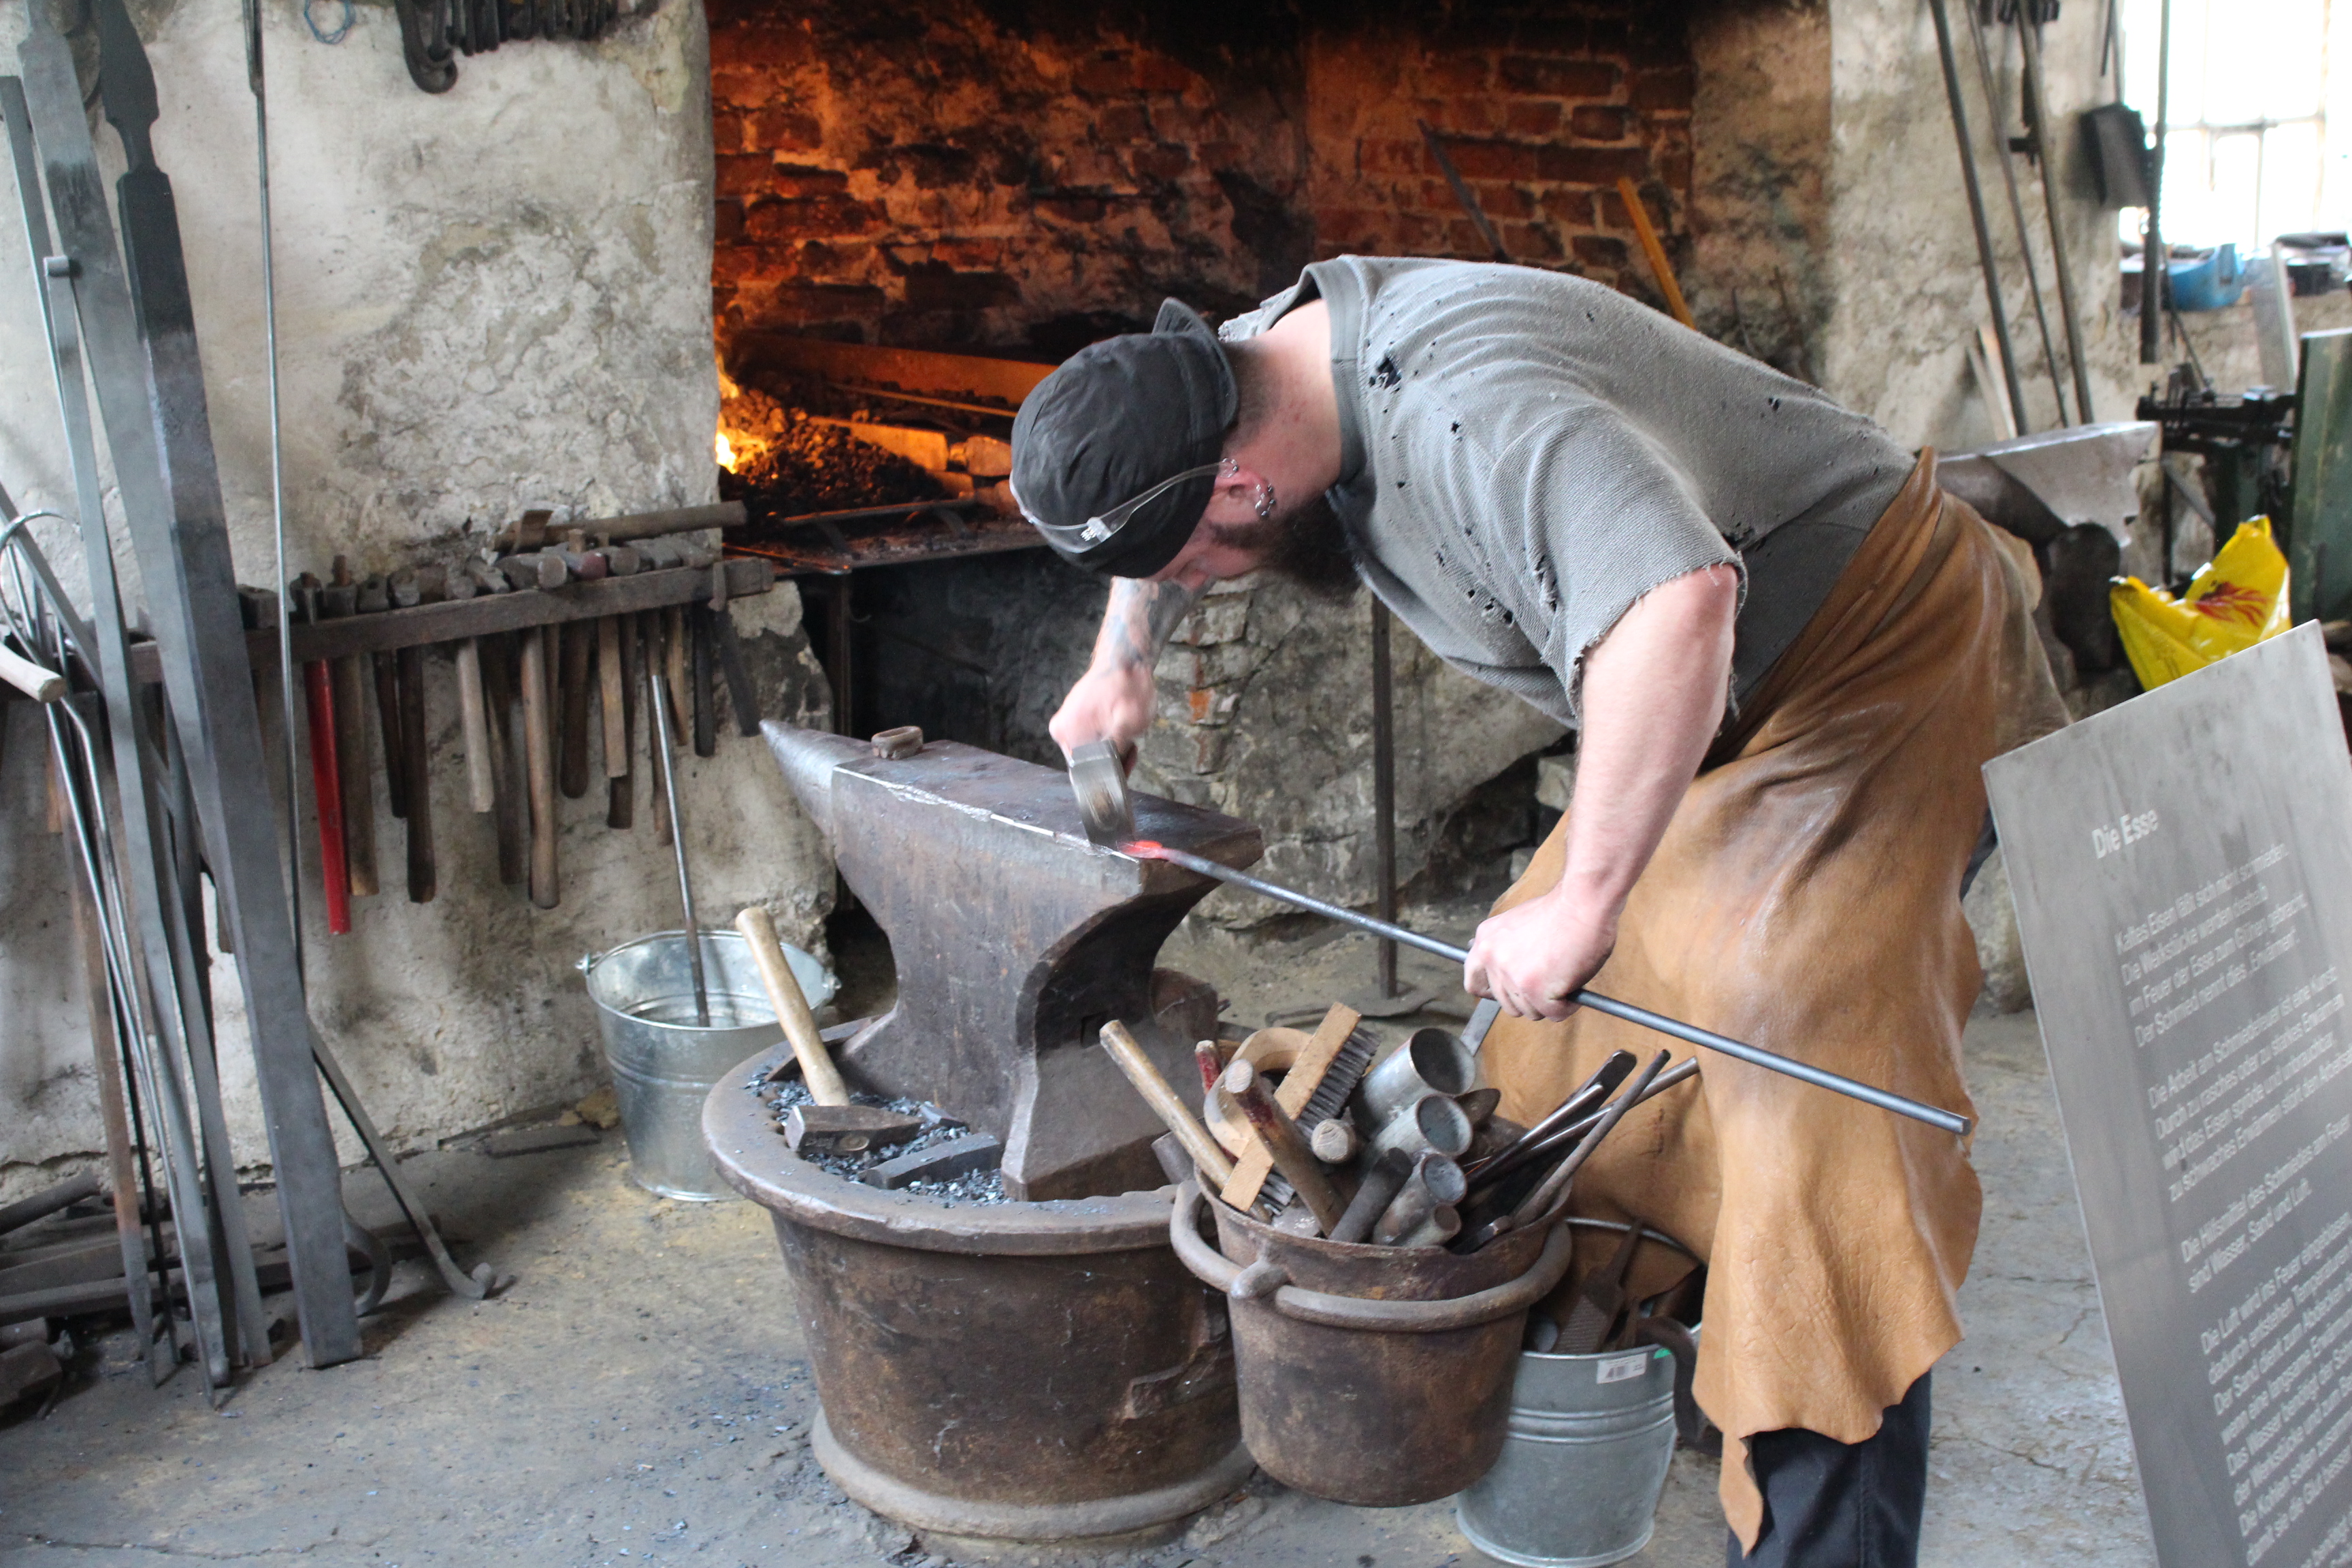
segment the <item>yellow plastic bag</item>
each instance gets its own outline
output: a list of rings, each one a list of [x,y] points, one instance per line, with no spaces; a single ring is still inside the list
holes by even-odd
[[[2289,629],[2289,563],[2272,538],[2268,517],[2258,517],[2242,523],[2229,542],[2196,574],[2180,599],[2128,576],[2111,587],[2111,609],[2127,657],[2143,688],[2150,689]]]

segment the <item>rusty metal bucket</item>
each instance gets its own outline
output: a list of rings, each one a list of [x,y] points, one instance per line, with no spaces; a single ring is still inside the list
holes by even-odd
[[[1573,1245],[1566,1227],[1549,1226],[1507,1234],[1475,1254],[1350,1245],[1283,1234],[1204,1195],[1190,1182],[1180,1188],[1169,1234],[1178,1257],[1195,1276],[1230,1298],[1244,1441],[1260,1467],[1293,1489],[1331,1500],[1374,1507],[1413,1505],[1459,1493],[1486,1471],[1502,1453],[1527,1310],[1565,1276]],[[1214,1215],[1219,1247],[1212,1248],[1199,1232],[1200,1209],[1205,1202]]]
[[[1224,1303],[1195,1282],[1168,1249],[1166,1189],[1094,1198],[978,1206],[866,1187],[834,1176],[788,1152],[756,1084],[781,1054],[770,1052],[724,1076],[705,1101],[703,1133],[723,1178],[772,1213],[823,1412],[812,1433],[813,1452],[828,1475],[856,1502],[918,1528],[961,1535],[1045,1542],[1123,1535],[1173,1524],[1234,1491],[1254,1468],[1240,1438]]]

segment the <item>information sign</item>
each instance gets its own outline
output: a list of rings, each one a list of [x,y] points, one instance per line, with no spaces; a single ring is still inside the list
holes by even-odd
[[[1985,769],[2157,1545],[2165,1568],[2313,1568],[2352,1562],[2352,1043],[2343,984],[2352,965],[2352,765],[2317,626],[2310,624],[1994,761]]]

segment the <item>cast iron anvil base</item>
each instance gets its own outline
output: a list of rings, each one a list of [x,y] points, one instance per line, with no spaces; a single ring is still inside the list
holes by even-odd
[[[761,729],[788,781],[833,844],[840,873],[890,939],[898,982],[898,1004],[837,1052],[845,1078],[872,1092],[925,1098],[1003,1142],[1006,1194],[1025,1202],[1155,1188],[1164,1181],[1149,1145],[1164,1130],[1095,1041],[1106,1021],[1126,1021],[1173,1085],[1197,1082],[1191,1044],[1215,1032],[1216,998],[1209,986],[1152,965],[1168,934],[1215,882],[1161,862],[1140,860],[1088,843],[1065,773],[949,742],[930,742],[910,755],[886,761],[867,742],[768,721]],[[1138,833],[1239,868],[1263,853],[1259,829],[1234,817],[1149,796],[1137,796]]]

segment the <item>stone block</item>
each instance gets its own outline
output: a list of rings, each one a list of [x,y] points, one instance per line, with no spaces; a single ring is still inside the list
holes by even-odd
[[[1528,180],[1537,177],[1538,149],[1529,144],[1498,141],[1449,140],[1447,150],[1460,174],[1468,180]]]
[[[850,178],[845,172],[801,164],[778,163],[773,166],[770,193],[783,198],[807,198],[846,194]]]
[[[1616,90],[1620,76],[1619,68],[1606,61],[1561,59],[1527,55],[1506,56],[1499,64],[1502,85],[1517,92],[1549,97],[1583,99],[1605,98]]]
[[[1108,96],[1128,93],[1135,88],[1134,70],[1124,54],[1107,54],[1081,62],[1072,73],[1072,86],[1078,92]]]
[[[1522,219],[1534,216],[1535,209],[1533,199],[1527,191],[1516,185],[1481,180],[1473,184],[1473,190],[1485,214],[1492,220]]]
[[[1974,1009],[1979,1013],[2007,1014],[2023,1010],[2032,1003],[2002,851],[1997,847],[1979,872],[1962,900],[1963,911],[1976,942],[1984,982]]]
[[[1538,805],[1564,814],[1569,809],[1573,791],[1577,767],[1577,754],[1572,752],[1555,755],[1547,755],[1537,758],[1535,796]]]
[[[1152,134],[1151,118],[1143,105],[1132,102],[1116,102],[1103,105],[1096,118],[1096,133],[1107,142],[1121,142],[1149,140]]]
[[[774,165],[772,158],[763,153],[720,154],[715,158],[715,181],[717,195],[721,198],[754,198],[771,194]]]
[[[1139,179],[1166,181],[1174,180],[1191,166],[1192,161],[1191,152],[1181,144],[1163,143],[1137,149],[1130,155],[1130,163]]]
[[[1627,109],[1613,106],[1580,105],[1573,110],[1569,118],[1570,134],[1587,142],[1613,142],[1622,140],[1627,135],[1631,114]]]
[[[1511,135],[1525,137],[1548,137],[1557,133],[1561,121],[1562,106],[1555,101],[1540,100],[1511,100],[1505,105],[1505,128]]]
[[[1646,151],[1639,148],[1612,149],[1554,145],[1538,149],[1538,174],[1542,179],[1601,186],[1612,185],[1621,177],[1631,177],[1638,183],[1651,173]]]
[[[815,116],[803,110],[789,108],[768,108],[756,110],[748,117],[744,136],[750,145],[782,152],[808,152],[822,147],[824,140],[823,127]]]

